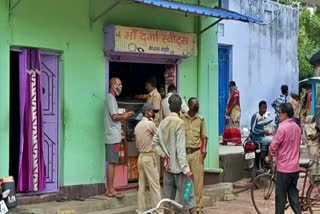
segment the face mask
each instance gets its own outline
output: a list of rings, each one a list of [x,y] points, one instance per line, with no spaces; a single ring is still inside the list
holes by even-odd
[[[199,109],[199,106],[194,106],[192,110],[197,113],[198,113]]]
[[[117,96],[119,96],[121,93],[122,89],[117,87],[118,86],[114,85],[114,88]]]

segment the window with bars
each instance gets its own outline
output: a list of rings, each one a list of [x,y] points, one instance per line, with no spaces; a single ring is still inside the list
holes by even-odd
[[[229,0],[219,0],[219,7],[226,9],[229,9]]]

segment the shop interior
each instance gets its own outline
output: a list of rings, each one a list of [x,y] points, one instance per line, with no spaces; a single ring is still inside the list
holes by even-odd
[[[138,154],[135,143],[134,128],[139,121],[137,117],[143,104],[147,102],[148,93],[145,88],[145,83],[148,79],[155,78],[157,83],[157,89],[163,99],[166,95],[166,88],[171,84],[176,84],[176,65],[160,64],[136,63],[110,62],[109,65],[109,79],[116,77],[121,79],[123,87],[121,95],[117,99],[119,109],[123,108],[127,111],[135,111],[134,115],[122,124],[122,131],[123,139],[120,146],[120,162],[123,166],[127,166],[127,170],[118,170],[122,173],[127,173],[128,181],[133,182],[137,181],[138,177],[138,170],[137,166]],[[122,176],[126,177],[126,175],[116,173],[116,176]]]

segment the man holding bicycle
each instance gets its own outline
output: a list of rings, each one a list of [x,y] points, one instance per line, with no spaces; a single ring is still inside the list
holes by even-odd
[[[285,103],[280,105],[278,114],[280,121],[279,127],[274,137],[269,150],[269,159],[272,163],[272,156],[276,157],[277,161],[276,170],[277,168],[276,187],[276,201],[275,214],[284,214],[286,201],[288,196],[290,205],[295,214],[301,214],[301,208],[299,202],[299,192],[297,188],[297,183],[299,176],[299,158],[301,138],[301,132],[300,128],[293,120],[294,111],[292,105],[289,103]]]

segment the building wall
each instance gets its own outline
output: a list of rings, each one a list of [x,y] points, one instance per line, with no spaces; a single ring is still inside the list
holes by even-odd
[[[0,63],[1,67],[0,78],[0,140],[1,144],[0,163],[0,177],[7,176],[9,169],[9,57],[10,46],[24,46],[41,48],[60,51],[61,55],[60,94],[61,106],[60,167],[60,185],[69,185],[99,183],[104,183],[104,136],[103,111],[105,84],[105,57],[103,52],[104,42],[103,28],[108,24],[119,24],[129,26],[159,29],[194,33],[197,29],[198,20],[193,16],[161,9],[152,8],[139,4],[128,3],[119,5],[95,23],[90,25],[89,18],[90,12],[97,15],[116,1],[95,0],[89,9],[89,0],[34,0],[22,1],[9,17],[8,10],[8,0],[0,2]],[[200,92],[201,112],[206,116],[207,124],[209,119],[217,118],[217,112],[208,108],[209,104],[217,104],[217,84],[210,85],[211,93],[207,92],[205,87],[198,88],[198,72],[200,68],[203,75],[210,75],[213,80],[217,78],[216,66],[212,66],[208,70],[208,65],[217,63],[216,43],[217,45],[216,28],[212,28],[204,38],[205,45],[199,51],[206,55],[201,62],[201,67],[198,63],[200,57],[192,57],[181,60],[180,87],[181,95],[187,99],[192,96],[197,96]],[[217,128],[217,122],[210,122],[208,129],[210,134],[209,151],[207,166],[212,168],[218,166]],[[189,3],[199,2],[195,0],[183,1]],[[213,20],[206,18],[202,22]],[[214,49],[208,51],[208,47],[214,47]]]
[[[274,2],[263,0],[264,1],[248,0],[229,0],[229,9],[235,11],[254,17],[258,17],[265,22],[261,25],[244,23],[240,23],[232,21],[222,21],[219,27],[219,36],[218,40],[219,44],[232,45],[232,79],[237,82],[240,92],[240,98],[242,112],[241,115],[241,126],[249,126],[251,117],[258,109],[258,103],[262,100],[266,100],[268,104],[268,111],[275,113],[271,106],[271,102],[281,93],[280,86],[287,83],[289,89],[289,93],[293,92],[297,93],[299,76],[297,56],[298,22],[298,11],[289,7]]]

